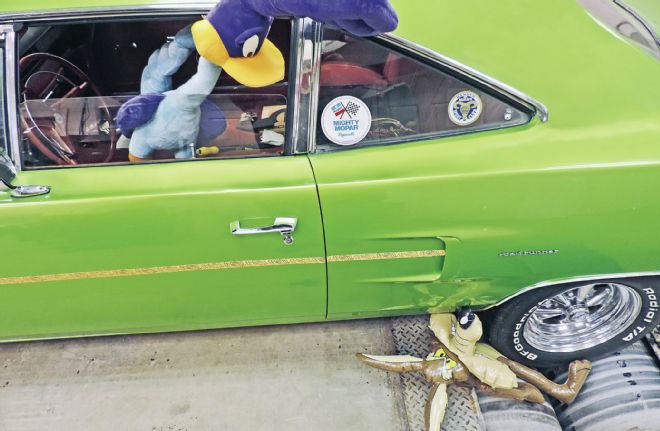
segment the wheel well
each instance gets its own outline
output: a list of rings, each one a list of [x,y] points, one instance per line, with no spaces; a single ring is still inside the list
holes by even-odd
[[[656,272],[623,273],[615,274],[606,274],[583,276],[578,276],[560,280],[544,281],[528,286],[501,300],[496,303],[476,310],[476,311],[485,315],[492,314],[496,309],[514,299],[531,291],[551,287],[557,287],[561,286],[570,287],[588,282],[593,283],[603,283],[609,281],[615,281],[619,282],[632,281],[647,283],[660,282],[660,271]]]

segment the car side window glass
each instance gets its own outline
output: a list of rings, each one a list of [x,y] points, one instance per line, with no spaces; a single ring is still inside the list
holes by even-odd
[[[356,38],[335,30],[325,28],[323,37],[316,150],[320,152],[349,148],[414,141],[524,124],[531,120],[528,114],[444,72],[382,45],[374,40]]]
[[[285,57],[285,80],[260,88],[242,86],[227,73],[198,55],[188,31],[182,36],[183,31],[200,17],[173,19],[93,22],[81,24],[27,25],[20,38],[20,126],[22,134],[22,162],[25,169],[153,162],[180,160],[278,156],[284,154],[286,113],[288,101],[288,74],[291,34],[291,20],[275,20],[269,38]]]

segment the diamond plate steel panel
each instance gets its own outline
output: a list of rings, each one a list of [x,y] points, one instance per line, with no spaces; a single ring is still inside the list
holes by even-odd
[[[473,390],[450,385],[448,389],[448,407],[442,429],[444,431],[478,431],[483,430],[476,396]],[[408,354],[420,357],[424,357],[429,353],[431,333],[428,327],[429,317],[425,315],[413,317],[398,317],[393,319],[392,326],[392,332],[398,354]],[[403,387],[406,410],[411,431],[424,431],[424,410],[431,385],[418,373],[406,373],[401,375],[401,382]]]

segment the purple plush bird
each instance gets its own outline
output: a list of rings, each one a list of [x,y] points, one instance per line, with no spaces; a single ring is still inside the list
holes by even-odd
[[[388,0],[220,0],[205,19],[194,24],[192,30],[196,47],[201,56],[221,67],[231,76],[244,85],[256,87],[269,85],[284,78],[284,60],[280,51],[266,38],[275,17],[311,18],[328,24],[358,36],[370,36],[395,30],[398,24],[398,17]]]
[[[127,102],[119,111],[117,122],[124,136],[130,137],[129,157],[133,162],[149,158],[156,149],[175,150],[177,159],[192,157],[192,148],[201,142],[207,142],[225,131],[226,121],[221,111],[205,98],[211,94],[222,69],[241,84],[252,87],[268,86],[284,79],[285,62],[281,52],[267,37],[275,17],[313,18],[358,36],[369,36],[394,30],[399,25],[396,13],[387,0],[220,0],[204,19],[180,31],[171,44],[167,44],[153,54],[143,72],[141,94]],[[176,89],[172,89],[172,76],[195,48],[201,56],[197,73],[187,83]]]

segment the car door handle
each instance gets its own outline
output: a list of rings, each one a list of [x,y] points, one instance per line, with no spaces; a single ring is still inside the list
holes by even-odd
[[[230,230],[233,235],[249,235],[273,233],[281,233],[283,240],[286,245],[291,245],[294,241],[292,234],[295,230],[297,225],[297,218],[282,217],[278,217],[272,226],[259,227],[253,228],[241,228],[239,221],[235,221],[230,224]]]

